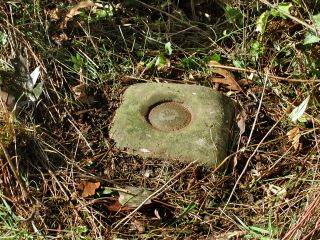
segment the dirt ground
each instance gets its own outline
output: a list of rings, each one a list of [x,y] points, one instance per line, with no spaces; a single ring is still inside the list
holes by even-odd
[[[283,239],[320,239],[319,148],[319,103],[320,81],[319,62],[320,44],[314,35],[314,43],[306,43],[308,34],[319,30],[318,16],[320,7],[318,1],[285,1],[282,6],[275,1],[197,1],[186,4],[175,1],[85,1],[61,0],[43,1],[8,1],[0,3],[0,78],[2,102],[0,106],[0,200],[0,234],[6,239]],[[116,110],[121,103],[124,90],[133,83],[162,82],[200,85],[214,88],[231,98],[242,107],[235,121],[240,128],[229,159],[229,168],[224,172],[198,164],[150,158],[144,159],[117,148],[108,133]],[[42,92],[37,101],[30,101],[22,83],[36,67],[41,67],[38,82],[43,82]],[[17,105],[9,104],[9,95],[15,97]],[[284,16],[279,10],[288,11]]]

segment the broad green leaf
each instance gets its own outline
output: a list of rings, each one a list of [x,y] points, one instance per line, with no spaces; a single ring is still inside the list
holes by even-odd
[[[170,55],[172,54],[172,51],[171,42],[167,42],[165,45],[165,49],[167,54]]]
[[[314,22],[315,22],[315,26],[317,30],[320,30],[320,13],[316,15],[315,15],[312,17]]]
[[[280,3],[277,5],[280,11],[286,13],[286,14],[290,14],[290,8],[293,6],[292,3]]]
[[[270,15],[270,11],[265,11],[265,12],[261,14],[258,18],[256,22],[256,31],[261,33],[262,35],[265,32],[268,19]]]
[[[310,32],[306,34],[303,44],[306,45],[310,44],[317,43],[320,41],[320,38],[313,33],[311,32]]]
[[[159,68],[160,66],[160,68],[166,65],[166,59],[163,54],[159,54],[156,59],[155,64],[155,66]]]
[[[237,9],[229,5],[227,5],[225,9],[225,16],[228,22],[233,24],[237,24],[241,26],[243,25],[243,17],[241,12]]]
[[[109,188],[105,187],[102,193],[102,194],[107,195],[114,193],[114,190]]]
[[[233,59],[233,65],[238,68],[242,68],[246,66],[244,60],[242,59]]]
[[[146,64],[146,68],[149,69],[153,68],[154,67],[157,60],[157,57],[153,57],[155,58],[151,58],[153,59],[151,60]]]
[[[221,58],[221,55],[219,54],[215,54],[213,55],[205,56],[203,59],[204,62],[207,63],[210,61],[213,61],[220,62]]]
[[[310,97],[310,94],[300,105],[293,109],[293,110],[289,115],[289,119],[290,117],[292,121],[295,122],[301,118],[305,112],[307,108]]]

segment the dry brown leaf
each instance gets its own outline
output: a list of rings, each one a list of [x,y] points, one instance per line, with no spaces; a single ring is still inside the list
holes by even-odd
[[[238,81],[236,82],[241,86],[245,86],[249,85],[253,83],[253,81],[248,78],[245,78],[241,79]]]
[[[134,227],[138,230],[139,233],[144,233],[145,231],[145,227],[143,222],[135,219],[133,222]]]
[[[80,9],[92,7],[103,7],[103,5],[98,3],[95,3],[90,0],[85,0],[87,1],[82,1],[77,4],[69,10],[69,11],[64,18],[61,25],[59,26],[62,28],[66,28],[67,26],[68,21],[80,13]]]
[[[300,146],[299,139],[300,141],[300,131],[299,127],[294,127],[294,128],[287,132],[287,135],[289,140],[292,144],[295,150],[298,150]]]
[[[245,121],[247,116],[244,110],[242,109],[237,115],[236,117],[237,125],[240,131],[239,134],[242,135],[245,131]]]
[[[72,90],[74,94],[76,99],[82,103],[85,104],[91,104],[95,102],[94,97],[90,96],[87,95],[86,90],[86,86],[84,82],[84,78],[83,73],[81,68],[79,71],[79,84],[73,87],[72,86]]]
[[[60,47],[61,46],[62,46],[63,43],[69,40],[69,38],[66,33],[60,33],[59,35],[55,35],[50,38]]]
[[[206,239],[213,240],[225,240],[238,239],[242,239],[243,235],[244,237],[245,232],[241,231],[231,231],[233,232],[228,232],[221,234],[213,236],[210,236]]]
[[[100,187],[100,182],[94,182],[86,181],[82,181],[79,185],[79,187],[78,188],[83,191],[82,192],[81,196],[85,198],[86,197],[93,196],[98,188]]]
[[[1,105],[2,103],[10,110],[12,110],[15,104],[15,97],[11,95],[4,91],[0,90],[0,101]]]
[[[225,84],[229,90],[236,91],[242,91],[241,87],[240,86],[235,79],[233,73],[225,69],[219,68],[215,67],[217,68],[212,68],[211,71],[212,72],[214,73],[222,76],[222,78],[218,77],[212,77],[211,80],[212,82],[217,83]],[[223,66],[221,64],[215,61],[210,61],[208,64],[208,66],[216,65],[220,65]]]
[[[122,206],[120,202],[118,201],[116,201],[112,204],[107,206],[107,209],[110,211],[118,212],[121,211],[126,211],[131,210],[126,206]]]
[[[94,97],[90,96],[89,97],[86,93],[86,87],[84,83],[81,83],[77,85],[73,87],[72,86],[72,90],[75,95],[75,98],[79,101],[84,104],[91,104],[95,102],[95,101]]]

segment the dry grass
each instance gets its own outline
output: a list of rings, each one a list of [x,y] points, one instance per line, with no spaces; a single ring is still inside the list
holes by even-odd
[[[74,1],[44,1],[9,2],[0,4],[0,31],[7,34],[7,43],[0,46],[1,82],[4,86],[14,79],[13,68],[10,60],[21,46],[27,49],[31,70],[41,65],[41,79],[45,81],[45,89],[38,103],[13,113],[0,103],[0,137],[2,142],[0,152],[0,235],[14,239],[107,239],[111,238],[162,239],[320,239],[319,152],[319,83],[308,79],[319,79],[319,44],[306,46],[301,44],[307,28],[293,19],[270,18],[258,57],[252,41],[259,39],[254,23],[259,16],[270,8],[258,1],[230,1],[231,6],[245,16],[243,26],[228,22],[224,15],[224,5],[219,4],[218,10],[211,12],[211,20],[188,15],[188,9],[184,5],[186,15],[173,5],[156,2],[143,4],[138,1],[126,6],[115,1],[113,16],[98,18],[95,7],[81,9],[84,14],[71,17],[64,28],[61,23],[66,15],[62,7],[72,8]],[[196,165],[150,158],[145,160],[117,149],[107,133],[125,87],[135,83],[149,81],[166,81],[213,86],[208,79],[209,72],[204,59],[214,55],[220,55],[222,64],[230,66],[238,79],[250,79],[242,83],[243,93],[234,93],[230,96],[238,101],[246,114],[246,130],[236,143],[229,170],[223,173]],[[126,186],[143,187],[152,191],[151,201],[136,208],[122,208],[116,205],[119,196]],[[146,69],[147,62],[164,52],[164,44],[169,41],[173,44],[174,54],[166,57],[171,65]],[[305,122],[293,123],[287,115],[309,95],[311,96]],[[306,19],[318,13],[319,5],[301,1],[294,9],[297,18]],[[93,196],[83,197],[80,184],[86,182],[100,183]],[[299,142],[294,144],[287,136],[289,130],[299,128]],[[212,2],[195,6],[196,13],[213,6]],[[219,86],[220,91],[230,94],[226,89]],[[29,196],[24,197],[24,188]]]

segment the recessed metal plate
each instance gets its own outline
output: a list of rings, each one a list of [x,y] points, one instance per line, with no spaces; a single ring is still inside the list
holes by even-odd
[[[148,119],[151,125],[157,129],[161,131],[169,132],[172,131],[176,131],[185,128],[190,123],[192,116],[191,112],[186,108],[183,104],[175,102],[164,102],[153,106],[152,106],[148,115]]]

